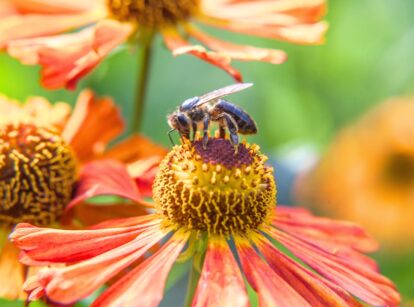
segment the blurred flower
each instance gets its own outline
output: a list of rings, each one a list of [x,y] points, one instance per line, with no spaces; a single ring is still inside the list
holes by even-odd
[[[193,306],[249,306],[242,272],[258,296],[260,306],[361,306],[352,295],[372,305],[396,306],[399,301],[399,295],[391,281],[378,273],[376,263],[362,253],[376,250],[376,242],[355,224],[315,217],[305,210],[280,206],[275,210],[276,189],[272,169],[265,165],[266,157],[261,154],[257,145],[240,144],[236,154],[229,140],[210,138],[207,149],[203,149],[202,141],[188,142],[173,148],[160,165],[160,169],[154,182],[155,213],[140,217],[107,221],[87,230],[62,231],[36,227],[29,224],[18,224],[10,239],[22,250],[22,262],[31,265],[39,263],[51,265],[28,280],[25,287],[30,293],[30,300],[45,295],[54,302],[69,304],[86,297],[98,289],[110,278],[145,255],[150,247],[162,240],[163,246],[101,294],[91,306],[128,306],[132,305],[155,306],[161,301],[168,273],[175,262],[192,258],[194,268],[202,268],[193,300]],[[312,269],[305,266],[274,245],[273,239]],[[230,239],[234,242],[241,265],[241,270],[228,244]],[[136,198],[133,193],[127,196],[132,199]],[[186,250],[180,255],[186,244]]]
[[[355,221],[363,225],[371,232],[395,251],[407,248],[413,248],[414,232],[413,224],[414,218],[414,142],[412,137],[414,133],[414,98],[390,100],[374,109],[356,123],[346,128],[340,133],[318,165],[308,174],[303,177],[299,184],[299,191],[305,203],[311,202],[316,207],[331,215]]]
[[[198,28],[193,21],[235,32],[296,43],[305,44],[320,44],[327,27],[326,23],[319,21],[325,11],[325,0],[285,0],[281,1],[265,0],[257,1],[235,0],[148,0],[94,0],[88,1],[72,0],[0,0],[0,48],[7,49],[9,54],[30,65],[38,64],[42,66],[42,84],[48,88],[74,88],[78,80],[97,66],[110,51],[125,41],[138,39],[142,42],[154,33],[160,32],[168,48],[176,55],[191,54],[223,69],[240,82],[241,74],[229,65],[232,59],[247,61],[257,60],[278,64],[287,60],[283,51],[233,44],[211,36]],[[188,36],[198,41],[203,45],[193,45],[184,37]],[[80,27],[81,31],[61,34]]]
[[[28,222],[44,226],[59,226],[58,221],[62,219],[68,224],[75,216],[77,224],[90,224],[98,222],[109,217],[122,217],[146,213],[142,206],[109,204],[105,206],[105,211],[100,207],[80,202],[82,198],[73,199],[73,191],[77,188],[79,194],[83,192],[91,197],[98,192],[102,194],[119,194],[111,181],[119,179],[112,172],[126,171],[121,163],[125,163],[133,176],[145,181],[153,179],[147,176],[157,165],[164,151],[140,136],[135,136],[106,150],[108,143],[121,133],[124,125],[118,110],[110,98],[96,98],[91,91],[84,91],[80,95],[73,112],[68,104],[62,102],[52,105],[43,98],[37,97],[31,98],[23,105],[0,96],[0,172],[1,176],[0,187],[0,276],[0,296],[12,299],[23,298],[22,285],[26,269],[18,262],[17,255],[18,251],[11,243],[7,242],[7,237],[14,225],[19,222]],[[134,182],[131,186],[137,194],[135,202],[141,202],[144,194],[148,194],[147,183],[141,191]],[[78,187],[88,185],[87,177],[95,176],[94,184],[81,191]],[[80,204],[69,212],[75,202]],[[124,184],[121,180],[117,184]]]

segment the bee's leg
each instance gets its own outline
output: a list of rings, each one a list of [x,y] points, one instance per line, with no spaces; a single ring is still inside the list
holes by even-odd
[[[225,139],[226,133],[225,127],[226,127],[224,123],[221,120],[219,123],[219,137]]]
[[[172,129],[168,131],[168,136],[172,145],[174,146],[175,144],[171,136],[171,133],[175,131],[177,129]]]
[[[203,137],[202,141],[203,147],[205,150],[207,147],[209,133],[208,128],[209,130],[210,117],[206,115],[203,121]]]
[[[192,123],[192,140],[194,143],[196,139],[197,127],[197,123],[193,122]]]
[[[230,140],[231,144],[235,146],[235,150],[237,153],[237,148],[239,143],[238,130],[238,126],[236,121],[230,115],[226,113],[222,113],[220,117],[224,120],[224,122],[227,127],[229,131],[230,136]]]

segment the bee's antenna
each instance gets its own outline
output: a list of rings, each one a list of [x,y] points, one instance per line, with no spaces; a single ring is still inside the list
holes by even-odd
[[[175,129],[170,129],[172,130],[168,131],[168,136],[172,145],[175,146],[175,144],[171,136],[171,133],[177,130]]]

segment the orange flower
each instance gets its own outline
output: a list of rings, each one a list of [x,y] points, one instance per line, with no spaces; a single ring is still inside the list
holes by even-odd
[[[31,98],[23,105],[0,96],[0,172],[1,176],[0,187],[0,276],[0,296],[12,299],[25,297],[22,288],[25,270],[18,261],[16,248],[6,240],[14,224],[21,222],[28,222],[44,226],[55,226],[58,220],[68,223],[75,217],[78,224],[89,224],[98,222],[109,217],[123,217],[145,213],[143,207],[124,205],[108,204],[103,212],[102,207],[83,203],[69,211],[78,200],[73,198],[73,190],[86,185],[85,176],[96,176],[94,183],[88,191],[88,197],[92,197],[95,193],[124,195],[113,187],[111,180],[118,180],[110,173],[123,171],[128,174],[121,162],[125,163],[133,176],[139,179],[139,183],[143,183],[142,189],[134,183],[129,187],[136,193],[135,202],[142,202],[143,195],[149,195],[147,181],[153,180],[147,175],[153,173],[164,151],[140,136],[134,136],[111,148],[106,149],[108,143],[121,133],[124,125],[118,110],[110,98],[96,98],[90,90],[82,92],[73,111],[67,103],[51,104],[43,98],[37,97]]]
[[[30,65],[38,64],[42,66],[42,84],[48,88],[74,88],[78,80],[96,67],[109,52],[128,39],[144,41],[155,32],[161,33],[167,46],[175,56],[189,53],[223,69],[235,79],[241,82],[241,74],[230,65],[232,59],[244,61],[262,61],[278,64],[286,61],[286,54],[282,51],[235,44],[218,39],[202,31],[195,25],[194,21],[231,31],[240,33],[302,44],[320,44],[327,27],[326,23],[319,21],[325,10],[325,0],[263,0],[257,1],[249,0],[149,0],[92,0],[88,1],[72,0],[0,0],[0,48],[6,48],[9,54]],[[187,41],[186,36],[193,38],[203,45],[194,45]],[[62,33],[87,26],[77,32]]]
[[[13,243],[22,250],[21,261],[29,265],[44,264],[49,265],[27,281],[25,287],[30,293],[30,300],[46,295],[53,302],[69,304],[86,297],[98,289],[109,279],[144,256],[151,247],[162,241],[162,247],[121,278],[98,297],[92,306],[157,306],[161,300],[168,273],[178,257],[181,262],[192,257],[194,266],[202,269],[193,300],[193,306],[249,306],[243,275],[257,293],[260,306],[362,306],[352,295],[372,305],[393,306],[399,304],[399,295],[391,281],[379,274],[376,263],[362,253],[376,250],[376,242],[359,227],[351,223],[315,217],[305,210],[280,206],[275,210],[276,189],[272,169],[264,164],[266,157],[261,154],[257,145],[240,144],[236,153],[228,140],[210,138],[207,149],[203,149],[202,141],[175,146],[162,162],[154,183],[154,213],[139,217],[106,221],[88,230],[53,230],[20,223],[11,236]],[[312,269],[299,263],[273,244],[272,240],[276,240]],[[228,244],[230,238],[234,242],[241,264],[240,268]],[[128,197],[132,200],[136,198],[132,192]],[[180,255],[187,243],[187,249]]]
[[[354,124],[344,129],[338,136],[315,169],[304,177],[300,185],[302,196],[307,201],[331,215],[355,221],[362,224],[388,246],[389,250],[398,251],[408,248],[412,250],[412,243],[414,239],[414,229],[412,225],[414,218],[414,142],[412,138],[414,134],[414,124],[412,120],[414,113],[414,98],[390,100],[376,108]]]

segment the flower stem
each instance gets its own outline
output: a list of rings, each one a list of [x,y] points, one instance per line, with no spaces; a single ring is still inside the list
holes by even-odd
[[[190,271],[188,284],[186,297],[184,306],[187,307],[191,306],[193,299],[198,283],[200,277],[203,264],[206,250],[207,240],[205,236],[203,238],[199,238],[196,242],[197,247],[192,259],[192,262]]]
[[[142,51],[139,54],[139,59],[138,63],[139,67],[138,78],[138,85],[136,90],[134,110],[132,116],[131,126],[132,128],[132,132],[137,132],[140,128],[142,123],[142,119],[147,91],[151,60],[153,35],[149,34],[143,45]]]
[[[189,275],[189,279],[187,289],[185,302],[184,306],[187,307],[191,306],[192,302],[200,276],[200,271],[196,268],[196,264],[195,263],[196,259],[194,256],[192,263]]]

